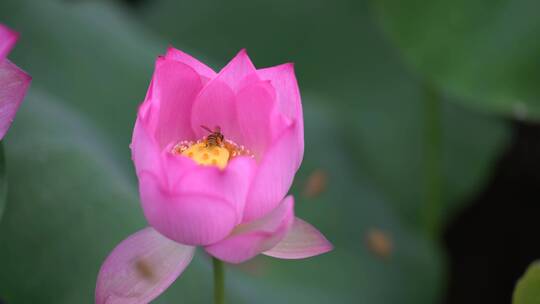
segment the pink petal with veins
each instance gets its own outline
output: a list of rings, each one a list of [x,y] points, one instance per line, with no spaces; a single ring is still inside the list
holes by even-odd
[[[132,235],[120,243],[107,257],[99,272],[96,286],[95,299],[95,304],[146,304],[153,300],[169,287],[181,274],[191,261],[195,251],[195,247],[182,245],[168,239],[149,227],[142,230]]]

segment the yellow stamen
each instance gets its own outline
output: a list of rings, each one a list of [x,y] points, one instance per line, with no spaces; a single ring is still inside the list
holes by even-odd
[[[181,153],[183,155],[191,158],[197,163],[201,165],[217,165],[221,170],[225,168],[229,160],[229,156],[230,154],[228,150],[222,147],[218,146],[208,146],[204,143],[200,142],[202,143],[197,143],[191,146]]]
[[[208,166],[218,166],[221,170],[225,168],[230,160],[239,156],[245,156],[254,157],[253,154],[242,146],[240,146],[229,140],[225,140],[221,146],[208,144],[208,140],[204,139],[196,142],[186,141],[180,142],[173,147],[171,153],[182,155],[190,158],[198,164]]]

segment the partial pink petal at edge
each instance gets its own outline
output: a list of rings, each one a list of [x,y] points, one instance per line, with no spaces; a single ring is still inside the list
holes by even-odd
[[[195,247],[186,246],[167,239],[152,228],[148,227],[132,235],[123,241],[112,251],[103,264],[99,273],[96,286],[95,303],[100,304],[108,303],[125,304],[149,303],[169,287],[190,263],[195,251]]]
[[[4,137],[14,119],[15,115],[18,110],[20,105],[24,98],[31,81],[31,77],[15,65],[8,60],[0,61],[0,140]]]
[[[18,39],[19,35],[19,34],[7,27],[7,26],[0,24],[0,61],[4,60],[7,56],[15,44]]]
[[[314,227],[310,224],[298,218],[295,218],[292,227],[284,238],[273,248],[262,253],[266,255],[277,258],[286,259],[302,259],[322,254],[330,251],[333,249],[333,245]]]

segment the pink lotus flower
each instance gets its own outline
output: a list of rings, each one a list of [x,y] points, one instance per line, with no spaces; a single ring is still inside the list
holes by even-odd
[[[304,147],[302,110],[300,96],[292,63],[256,70],[244,49],[218,73],[192,57],[171,47],[165,56],[157,58],[155,70],[146,98],[140,107],[134,129],[131,148],[138,179],[143,211],[151,227],[135,233],[116,247],[103,264],[98,277],[96,292],[96,302],[146,303],[159,295],[179,276],[192,259],[196,246],[201,246],[213,257],[231,263],[241,263],[261,253],[269,256],[286,259],[298,259],[314,256],[330,251],[333,246],[313,226],[294,216],[294,199],[286,195],[303,158]]]
[[[5,136],[25,95],[31,81],[31,77],[12,63],[6,58],[18,39],[19,35],[0,23],[0,141]]]

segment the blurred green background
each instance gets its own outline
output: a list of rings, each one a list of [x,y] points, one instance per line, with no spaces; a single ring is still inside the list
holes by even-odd
[[[0,203],[0,303],[92,303],[96,276],[102,261],[119,241],[146,225],[139,206],[136,181],[128,147],[138,104],[144,99],[156,57],[170,45],[186,51],[218,70],[244,47],[258,68],[294,61],[303,99],[306,145],[304,161],[291,192],[297,197],[296,213],[318,227],[335,245],[333,253],[301,261],[285,261],[261,257],[239,266],[230,266],[227,275],[228,303],[447,303],[451,263],[443,238],[446,227],[484,190],[495,172],[496,165],[511,143],[517,121],[533,121],[540,118],[540,2],[532,0],[414,1],[383,0],[365,1],[280,0],[188,1],[163,0],[115,1],[59,1],[1,0],[0,20],[22,34],[10,59],[34,76],[32,86],[4,143],[6,168],[1,180],[8,185],[7,198]],[[155,303],[210,303],[212,286],[210,261],[200,250],[189,269]]]

